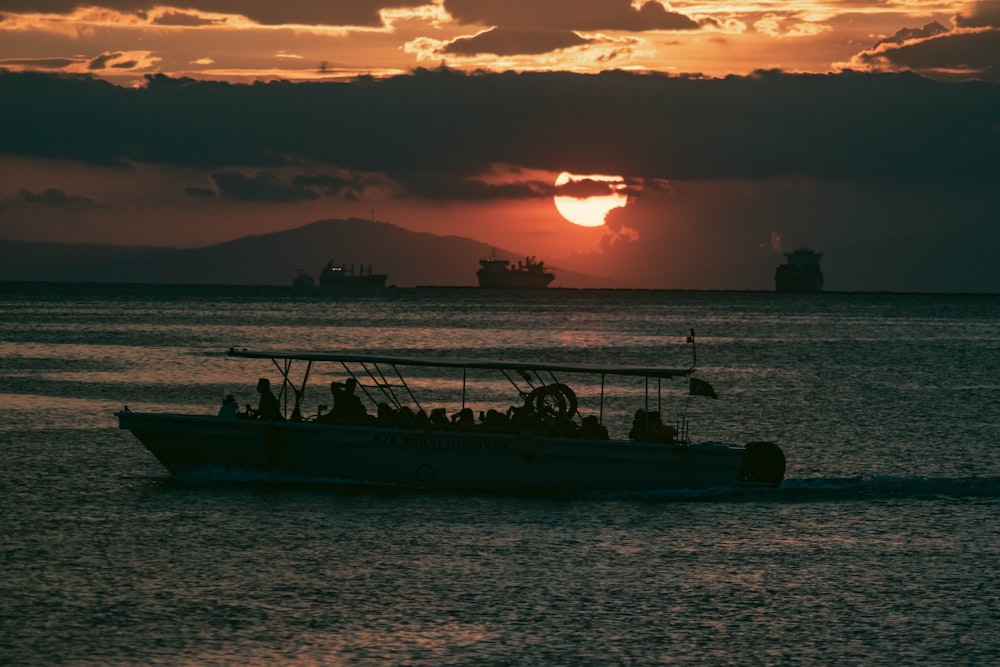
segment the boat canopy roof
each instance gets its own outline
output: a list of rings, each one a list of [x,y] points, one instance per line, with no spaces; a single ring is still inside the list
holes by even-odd
[[[583,373],[658,378],[684,377],[692,374],[695,368],[676,369],[622,365],[601,365],[564,362],[558,363],[544,363],[461,358],[427,357],[403,357],[379,355],[269,351],[253,351],[245,349],[230,348],[228,356],[245,358],[295,360],[312,362],[355,363],[387,364],[397,366],[426,367],[526,371]]]

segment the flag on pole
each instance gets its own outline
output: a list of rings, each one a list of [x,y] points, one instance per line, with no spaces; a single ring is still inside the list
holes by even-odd
[[[689,394],[709,397],[715,399],[719,399],[713,387],[708,382],[692,377],[690,380]]]

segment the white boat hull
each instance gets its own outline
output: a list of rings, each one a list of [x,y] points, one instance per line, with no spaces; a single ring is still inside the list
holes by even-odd
[[[580,493],[590,491],[695,490],[759,483],[776,486],[780,481],[747,479],[744,460],[749,449],[720,443],[677,444],[553,437],[474,430],[420,430],[303,422],[280,422],[124,411],[117,413],[120,428],[130,430],[171,474],[183,477],[202,469],[278,473],[305,479],[317,479],[421,489],[527,493]],[[785,461],[779,452],[782,476]]]

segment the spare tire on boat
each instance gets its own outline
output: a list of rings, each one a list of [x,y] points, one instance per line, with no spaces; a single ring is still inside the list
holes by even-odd
[[[563,418],[570,419],[577,414],[578,403],[577,398],[571,388],[560,382],[539,387],[530,392],[525,400],[525,407],[539,415],[548,418]]]
[[[746,443],[744,456],[740,468],[738,480],[740,484],[779,486],[784,477],[786,464],[785,457],[780,447],[776,443],[760,441]]]

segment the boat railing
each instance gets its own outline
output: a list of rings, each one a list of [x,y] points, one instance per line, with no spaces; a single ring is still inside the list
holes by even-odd
[[[643,404],[640,413],[661,415],[663,379],[688,378],[695,369],[697,358],[693,329],[685,342],[691,345],[692,365],[681,369],[570,363],[541,363],[440,358],[416,358],[373,355],[262,352],[230,349],[229,356],[271,360],[282,376],[279,400],[284,405],[286,418],[296,421],[318,421],[372,423],[407,428],[478,428],[484,430],[507,430],[530,429],[542,434],[569,435],[585,432],[595,422],[603,428],[607,403],[606,386],[608,376],[625,376],[642,379]],[[366,405],[364,418],[337,413],[336,394],[333,409],[324,403],[317,407],[315,415],[303,416],[303,403],[310,374],[316,362],[328,362],[339,367],[341,374],[352,381],[352,390],[359,389]],[[420,398],[401,370],[405,367],[461,371],[461,390],[457,407],[450,412]],[[499,381],[510,385],[516,398],[514,405],[490,407],[478,404],[479,415],[474,415],[470,399],[470,372],[500,372]],[[597,379],[588,385],[597,404],[591,416],[581,413],[576,392],[560,377],[566,374],[590,374]],[[664,439],[683,442],[689,439],[687,419],[682,417],[671,426],[661,426]],[[300,380],[292,372],[294,362],[305,362],[305,370]],[[633,423],[633,431],[654,432],[650,424],[641,429]],[[488,392],[495,398],[497,391]]]

